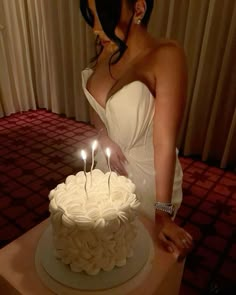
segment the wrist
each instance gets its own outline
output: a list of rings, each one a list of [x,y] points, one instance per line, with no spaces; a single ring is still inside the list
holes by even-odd
[[[173,216],[175,207],[174,206],[172,203],[168,202],[169,203],[156,201],[154,205],[156,214],[161,214],[167,216],[168,214],[171,218]]]
[[[167,213],[163,211],[157,210],[155,210],[155,224],[159,226],[163,226],[164,224],[165,223],[170,220],[171,220],[171,216]]]
[[[171,216],[166,212],[158,210],[155,210],[155,221],[158,221],[159,224],[160,220],[165,219],[171,219]]]

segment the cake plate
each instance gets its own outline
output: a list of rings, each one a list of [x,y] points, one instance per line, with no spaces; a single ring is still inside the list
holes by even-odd
[[[134,244],[134,254],[132,258],[127,259],[127,264],[122,267],[115,267],[111,272],[100,271],[96,276],[90,276],[82,272],[80,273],[72,272],[69,266],[64,264],[54,256],[54,252],[52,236],[52,225],[48,226],[41,236],[36,250],[35,261],[37,271],[44,284],[52,291],[57,294],[80,295],[94,295],[123,295],[127,294],[137,287],[146,277],[151,269],[154,255],[154,248],[152,239],[143,224],[139,221],[137,221],[137,235]]]

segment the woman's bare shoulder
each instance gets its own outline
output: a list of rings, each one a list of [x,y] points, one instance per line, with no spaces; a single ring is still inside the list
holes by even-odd
[[[149,69],[149,72],[151,72],[155,75],[164,69],[172,68],[173,69],[176,67],[180,69],[186,70],[186,58],[184,50],[178,42],[174,40],[168,40],[162,39],[164,40],[159,40],[156,44],[149,52],[147,56],[145,61],[146,65]]]
[[[164,39],[153,42],[146,52],[139,61],[135,69],[136,74],[143,77],[143,80],[149,81],[153,88],[159,75],[163,75],[163,71],[168,71],[172,68],[177,67],[178,69],[182,68],[183,73],[186,67],[185,54],[183,49],[176,40],[168,40]]]
[[[148,56],[148,60],[152,61],[151,64],[155,66],[155,61],[159,62],[161,61],[165,61],[165,60],[170,58],[172,59],[176,59],[185,60],[185,53],[183,48],[178,42],[174,40],[163,39],[156,42],[156,43],[150,51]]]

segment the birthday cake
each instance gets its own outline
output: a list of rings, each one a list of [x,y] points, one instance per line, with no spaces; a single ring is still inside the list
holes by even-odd
[[[51,214],[50,218],[53,230],[53,240],[56,257],[65,264],[69,265],[71,270],[75,272],[85,272],[90,275],[97,275],[101,270],[110,271],[115,267],[121,267],[126,265],[126,260],[133,256],[133,246],[137,231],[135,223],[138,208],[140,204],[135,195],[135,186],[130,179],[123,176],[119,176],[113,172],[104,173],[97,169],[88,173],[80,172],[75,175],[71,175],[66,178],[65,182],[60,184],[50,192],[49,197],[50,201],[49,210]]]

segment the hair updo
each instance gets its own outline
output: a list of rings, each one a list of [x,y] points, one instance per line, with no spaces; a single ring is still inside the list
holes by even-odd
[[[120,60],[125,51],[127,47],[126,42],[133,19],[134,11],[134,6],[137,0],[113,0],[115,1],[107,0],[95,0],[97,14],[104,32],[110,40],[111,40],[117,45],[118,49],[112,56],[111,59],[110,64],[114,64]],[[133,10],[133,14],[129,22],[126,33],[125,39],[124,41],[119,38],[115,35],[115,30],[120,20],[121,13],[122,1],[126,1],[131,10]],[[80,0],[80,9],[83,16],[88,25],[93,28],[94,24],[94,17],[88,5],[88,0]],[[153,4],[154,0],[146,0],[146,11],[141,23],[141,25],[147,27],[151,14],[153,8]],[[95,57],[94,57],[92,61],[97,60],[103,49],[103,47],[98,36],[96,42],[96,47],[97,53]],[[118,53],[118,57],[112,61],[112,58]]]

